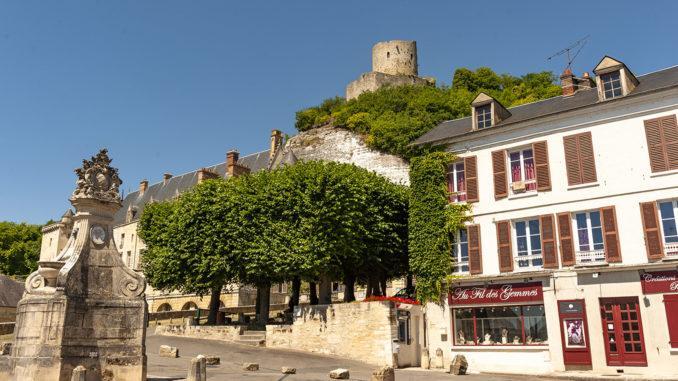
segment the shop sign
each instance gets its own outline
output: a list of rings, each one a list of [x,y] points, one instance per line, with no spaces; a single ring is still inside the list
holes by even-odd
[[[673,293],[678,292],[678,270],[671,270],[667,271],[645,272],[640,274],[641,283],[642,289],[644,294],[661,293]]]
[[[543,301],[542,282],[531,282],[529,283],[503,284],[494,284],[483,286],[461,286],[452,288],[449,295],[449,300],[450,304],[455,305],[502,303],[532,302]]]

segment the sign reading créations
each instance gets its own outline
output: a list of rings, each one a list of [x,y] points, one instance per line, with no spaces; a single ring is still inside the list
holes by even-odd
[[[543,301],[542,282],[531,282],[529,283],[503,284],[495,284],[484,286],[477,286],[453,287],[449,294],[449,303],[452,305],[459,305],[499,303],[534,302]]]
[[[646,272],[640,274],[641,283],[642,289],[644,294],[661,293],[678,293],[678,270],[669,270],[667,271]]]

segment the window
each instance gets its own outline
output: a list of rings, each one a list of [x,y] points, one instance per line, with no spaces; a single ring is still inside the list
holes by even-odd
[[[410,344],[410,316],[409,311],[405,311],[397,310],[398,322],[398,341],[403,343]]]
[[[533,151],[530,147],[529,149],[525,149],[509,152],[509,156],[511,176],[511,188],[515,194],[526,191],[535,191],[537,187],[535,176],[535,170],[533,154]]]
[[[450,202],[462,202],[467,200],[466,189],[466,183],[464,163],[463,161],[452,164],[448,168],[448,190],[450,193]]]
[[[541,268],[543,265],[539,218],[530,220],[518,221],[514,224],[516,240],[516,250],[517,256],[513,259],[516,261],[518,269],[528,269]]]
[[[468,238],[468,234],[466,229],[460,229],[453,237],[453,273],[469,273],[469,263]]]
[[[601,81],[603,85],[604,97],[606,99],[611,99],[617,97],[622,96],[622,86],[621,79],[619,71],[609,73],[601,75]]]
[[[664,251],[667,256],[674,256],[678,255],[678,231],[677,227],[678,205],[678,200],[674,200],[670,201],[663,201],[658,203],[661,221],[661,228],[663,239]]]
[[[478,106],[475,108],[476,112],[477,129],[481,129],[493,126],[492,125],[492,119],[491,104],[486,104],[488,105]]]
[[[527,306],[499,306],[472,308],[453,308],[454,324],[454,345],[546,345],[548,341],[544,305],[529,305]]]
[[[578,264],[601,262],[605,262],[606,259],[605,254],[600,212],[598,211],[589,211],[585,212],[579,212],[574,214],[574,225],[576,229],[576,241],[575,245],[577,258],[576,259]]]
[[[131,251],[127,251],[127,255],[126,262],[128,267],[131,267],[131,263],[132,257]]]
[[[122,249],[124,247],[124,243],[125,235],[123,232],[120,237],[120,248]]]

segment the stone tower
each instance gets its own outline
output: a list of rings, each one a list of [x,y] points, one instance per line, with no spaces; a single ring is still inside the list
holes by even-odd
[[[363,74],[356,80],[348,84],[346,88],[346,99],[349,100],[357,97],[364,92],[369,91],[374,91],[384,86],[413,85],[435,85],[435,80],[431,78],[422,78],[418,76],[417,50],[416,41],[396,40],[375,43],[372,49],[372,71]]]
[[[112,167],[105,149],[89,160],[83,160],[83,166],[75,171],[78,176],[76,189],[69,200],[77,212],[72,217],[72,230],[67,243],[55,258],[39,261],[39,268],[26,279],[26,291],[17,308],[16,332],[10,360],[11,380],[19,381],[38,380],[69,381],[76,366],[86,368],[86,381],[115,380],[146,380],[145,332],[146,322],[145,279],[124,264],[117,250],[113,237],[113,216],[121,206],[119,187],[121,183],[116,169]]]

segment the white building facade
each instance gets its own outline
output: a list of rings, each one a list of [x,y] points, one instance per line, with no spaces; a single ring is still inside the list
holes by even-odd
[[[472,117],[444,122],[416,142],[442,146],[460,158],[448,167],[451,202],[471,202],[474,220],[456,236],[454,255],[456,276],[444,306],[427,305],[427,345],[431,351],[441,347],[448,362],[456,353],[466,355],[471,370],[524,373],[547,373],[578,369],[603,374],[630,373],[652,375],[678,375],[678,145],[678,66],[637,77],[621,62],[606,56],[594,70],[596,77],[575,78],[569,70],[562,74],[563,96],[508,109],[483,93],[474,100]]]

